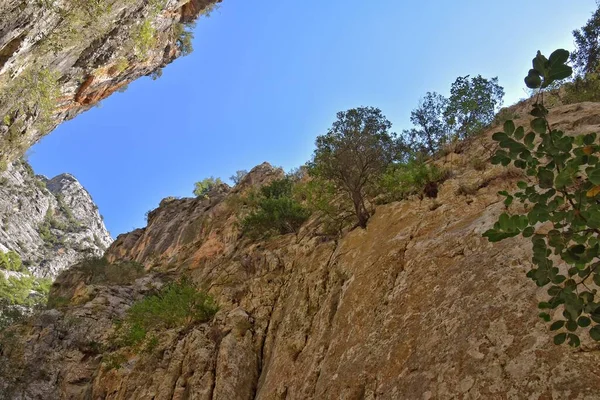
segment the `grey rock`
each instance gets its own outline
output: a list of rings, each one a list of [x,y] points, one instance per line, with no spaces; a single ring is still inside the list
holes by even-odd
[[[97,207],[89,194],[76,178],[69,174],[62,174],[49,180],[42,176],[36,176],[29,165],[23,161],[17,161],[8,167],[7,171],[0,173],[0,252],[12,250],[18,253],[26,267],[37,277],[54,278],[63,270],[84,258],[101,256],[111,243],[112,239],[104,224]],[[47,232],[42,234],[45,225]]]

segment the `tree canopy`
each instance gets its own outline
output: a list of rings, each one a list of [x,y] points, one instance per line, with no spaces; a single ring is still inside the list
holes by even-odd
[[[399,155],[398,144],[395,134],[390,132],[391,124],[377,107],[360,107],[337,113],[336,120],[326,134],[317,137],[316,148],[310,167],[311,175],[330,180],[335,184],[336,188],[349,196],[352,201],[359,226],[365,227],[370,216],[365,199],[367,187],[375,181]]]
[[[458,77],[451,87],[451,93],[445,113],[447,123],[457,139],[464,139],[478,132],[493,121],[503,102],[504,90],[498,83],[498,78],[496,77],[489,79],[484,78],[480,75],[471,78],[468,76]]]
[[[448,99],[436,92],[427,92],[424,98],[420,100],[419,106],[411,112],[410,121],[417,127],[403,132],[407,147],[418,151],[427,152],[432,154],[438,151],[443,143],[447,140],[448,134],[448,126],[444,117],[448,104]]]
[[[593,73],[598,73],[600,68],[600,6],[588,21],[586,25],[580,29],[573,31],[576,48],[571,55],[571,60],[578,75],[582,76]]]
[[[210,177],[203,180],[195,183],[195,187],[193,192],[195,196],[200,197],[206,197],[209,192],[215,188],[223,183],[221,179],[219,178]]]

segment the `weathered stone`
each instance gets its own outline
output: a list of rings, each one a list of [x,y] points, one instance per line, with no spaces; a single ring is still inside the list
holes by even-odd
[[[536,304],[545,294],[524,276],[530,265],[531,245],[520,237],[493,244],[481,236],[495,221],[504,208],[499,190],[512,190],[520,177],[514,170],[488,165],[485,170],[473,168],[471,158],[490,156],[492,130],[464,144],[459,153],[451,153],[435,162],[452,170],[452,177],[439,186],[437,199],[415,198],[378,207],[365,230],[355,229],[338,240],[325,240],[310,230],[314,224],[306,224],[298,236],[292,234],[254,243],[240,235],[236,216],[241,206],[233,200],[243,189],[236,187],[214,199],[171,199],[154,211],[147,227],[119,237],[106,253],[111,261],[136,260],[146,265],[147,275],[128,285],[87,284],[78,267],[61,273],[53,295],[79,287],[90,295],[79,303],[34,317],[29,323],[10,327],[11,339],[3,341],[0,356],[0,393],[11,399],[109,398],[114,399],[468,399],[595,399],[600,389],[600,358],[597,345],[586,338],[579,350],[554,345],[546,325],[539,320]],[[107,370],[100,359],[111,353],[92,352],[90,341],[108,344],[113,320],[156,285],[186,275],[214,295],[221,309],[212,322],[159,332],[159,344],[151,354],[129,352],[120,368]],[[570,126],[584,132],[600,130],[597,120],[588,116],[600,115],[600,104],[587,103],[553,109],[550,122],[571,131]],[[258,182],[264,183],[281,175],[265,164],[260,175],[272,177]],[[456,194],[464,184],[476,187],[472,194]],[[248,181],[255,182],[251,172]]]
[[[97,207],[89,194],[72,175],[63,174],[49,180],[42,176],[36,176],[29,165],[24,161],[17,161],[0,174],[0,251],[12,250],[18,253],[26,266],[35,276],[53,278],[66,268],[86,257],[101,256],[112,242],[112,238],[107,231]],[[41,233],[44,223],[49,232],[45,236]]]
[[[135,0],[109,0],[98,2],[76,2],[63,0],[43,1],[3,0],[0,4],[0,166],[15,161],[24,151],[59,124],[85,111],[139,77],[154,73],[180,56],[183,51],[177,46],[180,23],[192,23],[205,10],[221,0],[171,0],[157,1]],[[23,96],[13,96],[9,91],[27,71],[31,70],[47,72],[58,90],[58,95],[47,99],[51,103],[48,117],[36,106],[23,107]],[[136,34],[143,25],[152,33],[150,40]],[[44,90],[34,88],[43,97]]]

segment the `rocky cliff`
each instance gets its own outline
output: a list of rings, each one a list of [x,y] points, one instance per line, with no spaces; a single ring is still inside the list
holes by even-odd
[[[498,190],[513,188],[521,176],[514,170],[482,163],[493,151],[491,130],[436,161],[453,173],[440,187],[437,199],[415,198],[378,207],[366,230],[356,229],[335,240],[317,234],[318,220],[312,219],[298,233],[255,242],[243,237],[236,222],[237,195],[253,185],[261,185],[282,173],[263,164],[249,173],[239,185],[199,199],[167,199],[149,215],[148,227],[120,236],[107,251],[107,258],[122,274],[102,275],[91,265],[81,264],[61,274],[52,288],[51,301],[56,307],[4,332],[0,354],[0,391],[6,399],[385,399],[597,399],[600,388],[600,358],[598,346],[585,340],[578,350],[552,345],[552,335],[537,316],[536,304],[543,294],[524,276],[531,259],[530,243],[518,237],[493,244],[482,237],[505,207]],[[153,348],[142,352],[128,351],[117,353],[109,341],[116,322],[133,302],[167,281],[182,276],[187,276],[214,296],[221,308],[211,322],[161,331]],[[551,123],[567,132],[600,131],[600,105],[595,102],[556,107],[551,114]],[[143,263],[144,271],[131,272],[124,262]],[[528,122],[524,113],[520,123]]]
[[[191,51],[191,25],[199,15],[210,12],[218,0],[48,0],[1,0],[0,5],[0,164],[1,170],[22,155],[24,151],[64,120],[72,118],[141,76],[158,73],[160,69],[181,55]]]
[[[50,179],[35,174],[29,165],[24,161],[18,161],[8,166],[6,171],[0,174],[0,251],[6,252],[10,250],[18,253],[27,269],[37,277],[44,278],[55,278],[61,271],[86,257],[101,256],[111,243],[112,239],[105,227],[97,207],[89,194],[72,175],[63,174]]]

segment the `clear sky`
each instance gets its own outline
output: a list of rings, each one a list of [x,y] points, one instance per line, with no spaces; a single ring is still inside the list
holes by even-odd
[[[160,79],[143,78],[131,84],[126,92],[115,94],[98,107],[62,125],[30,150],[30,160],[36,172],[50,177],[66,171],[76,176],[93,196],[113,237],[145,225],[144,212],[154,208],[166,196],[191,196],[194,182],[209,176],[227,178],[239,169],[248,169],[264,161],[289,169],[301,165],[310,158],[316,136],[325,133],[339,111],[363,105],[379,107],[399,132],[410,127],[409,113],[428,90],[448,96],[451,83],[460,75],[498,76],[506,92],[505,105],[525,97],[523,79],[538,48],[548,55],[554,48],[573,48],[572,30],[583,26],[596,6],[594,0],[516,0],[489,1],[469,0],[224,0],[219,10],[198,22],[194,43],[195,52],[168,65]]]

